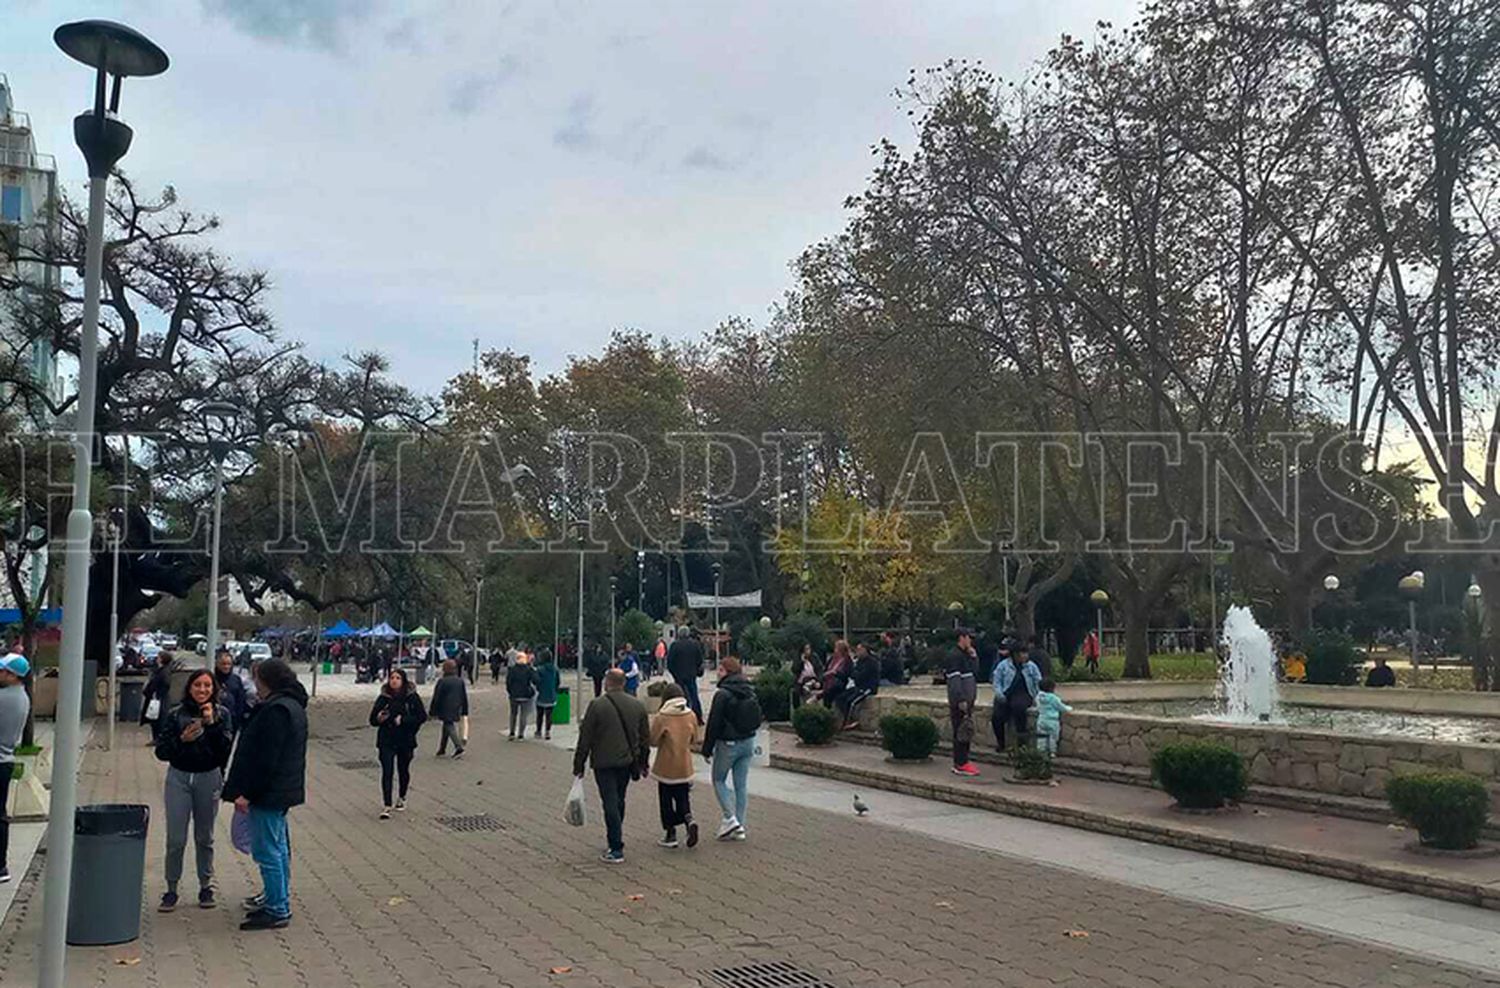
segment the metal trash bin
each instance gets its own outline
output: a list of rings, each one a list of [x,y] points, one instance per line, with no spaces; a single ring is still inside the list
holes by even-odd
[[[144,704],[143,693],[146,680],[136,677],[117,677],[116,683],[119,694],[118,720],[123,723],[135,723],[140,720]]]
[[[425,685],[427,680],[427,665],[423,663],[414,667],[412,671],[414,675],[414,680],[417,685]]]
[[[558,690],[556,703],[553,713],[552,723],[556,725],[569,723],[571,711],[571,697],[570,688],[562,685]]]
[[[139,938],[149,807],[137,804],[97,804],[78,807],[75,812],[74,852],[72,867],[66,937],[68,945],[94,946],[124,943]]]

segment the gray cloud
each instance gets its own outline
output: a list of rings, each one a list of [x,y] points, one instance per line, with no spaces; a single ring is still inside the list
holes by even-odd
[[[206,14],[224,18],[251,35],[265,39],[330,49],[338,49],[349,24],[365,20],[375,9],[377,0],[199,0]]]
[[[394,49],[405,51],[412,54],[422,54],[425,50],[425,46],[418,32],[418,20],[414,17],[408,17],[401,20],[387,31],[384,36],[387,44]]]
[[[575,151],[587,151],[599,146],[599,137],[593,126],[595,111],[593,97],[587,93],[574,98],[567,109],[565,122],[553,132],[553,142],[556,146]]]
[[[462,116],[471,115],[483,108],[500,88],[517,75],[520,69],[519,60],[508,54],[500,59],[497,67],[493,71],[473,73],[459,80],[449,92],[448,106],[451,111]]]
[[[682,164],[685,168],[710,171],[729,171],[735,167],[733,163],[723,156],[704,146],[699,146],[694,148],[683,157]]]

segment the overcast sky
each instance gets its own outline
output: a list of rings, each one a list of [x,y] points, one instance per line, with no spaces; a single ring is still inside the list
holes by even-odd
[[[980,59],[1000,74],[1020,74],[1064,32],[1091,37],[1097,19],[1128,20],[1136,6],[1129,0],[769,0],[650,3],[433,0],[2,0],[0,66],[70,190],[81,195],[84,167],[71,139],[71,118],[90,101],[90,76],[54,48],[49,35],[58,23],[87,16],[122,19],[162,44],[174,62],[163,78],[126,82],[121,114],[137,132],[124,168],[146,188],[173,182],[185,204],[223,217],[219,246],[238,261],[268,269],[277,288],[270,303],[284,332],[324,360],[372,346],[388,353],[411,381],[432,390],[469,363],[472,340],[531,353],[544,372],[599,347],[615,328],[635,328],[674,338],[694,337],[731,315],[761,322],[791,281],[787,265],[805,246],[840,229],[844,196],[859,191],[871,166],[870,145],[884,136],[909,144],[910,125],[892,93],[911,70],[954,58]]]

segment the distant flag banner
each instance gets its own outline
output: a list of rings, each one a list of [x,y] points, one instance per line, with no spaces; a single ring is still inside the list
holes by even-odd
[[[688,592],[687,596],[688,608],[695,610],[711,609],[717,606],[722,609],[743,608],[760,608],[762,604],[762,590],[756,590],[746,593],[717,596],[713,594],[703,594]]]

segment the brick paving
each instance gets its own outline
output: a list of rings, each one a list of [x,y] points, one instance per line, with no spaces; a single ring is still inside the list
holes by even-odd
[[[386,823],[378,820],[378,772],[338,767],[337,762],[374,758],[365,705],[321,700],[314,706],[308,805],[293,812],[293,927],[276,933],[240,934],[237,908],[154,913],[163,850],[159,830],[150,839],[143,937],[134,945],[70,950],[68,984],[80,986],[396,986],[655,986],[700,984],[703,970],[750,962],[790,961],[836,986],[1119,986],[1123,988],[1495,985],[1500,980],[1376,947],[921,836],[843,814],[819,813],[768,800],[752,801],[749,842],[671,852],[657,849],[654,783],[633,788],[624,867],[599,863],[602,827],[571,829],[561,821],[569,755],[551,746],[505,743],[496,690],[475,691],[475,740],[463,761],[434,761],[436,732],[424,731],[424,753],[415,764],[411,810]],[[147,801],[159,812],[162,769],[142,743],[115,752],[89,751],[82,784],[89,800]],[[0,985],[31,985],[41,906],[33,869],[0,933]],[[231,904],[254,889],[253,864],[229,848],[226,813],[219,824],[220,899]],[[505,828],[497,833],[451,834],[435,818],[488,812]],[[701,817],[712,819],[710,791],[700,784],[693,795]]]

